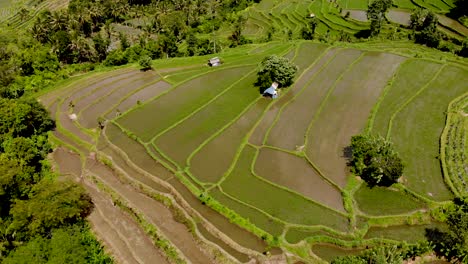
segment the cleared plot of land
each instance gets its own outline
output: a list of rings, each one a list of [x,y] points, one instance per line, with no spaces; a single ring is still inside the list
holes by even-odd
[[[450,101],[459,96],[467,91],[468,75],[467,71],[456,67],[446,66],[442,71],[436,80],[435,80],[420,94],[406,106],[403,110],[399,112],[394,120],[390,136],[406,165],[403,175],[405,180],[405,184],[411,189],[419,193],[437,200],[450,200],[452,196],[445,185],[441,173],[439,154],[439,140],[445,124],[446,111]]]
[[[308,143],[306,146],[306,154],[319,168],[323,174],[341,186],[345,186],[346,182],[346,176],[350,173],[346,165],[347,159],[344,154],[345,147],[349,145],[351,136],[359,133],[364,127],[370,112],[386,84],[404,58],[395,55],[379,53],[366,53],[364,57],[355,64],[352,68],[345,72],[326,102],[320,114],[314,123],[308,135]]]
[[[190,172],[201,181],[204,182],[217,182],[228,169],[232,162],[238,149],[247,133],[248,133],[260,117],[270,102],[270,100],[262,98],[256,103],[244,114],[229,127],[219,135],[204,146],[190,161]]]
[[[365,213],[371,215],[385,215],[409,213],[416,210],[425,208],[424,203],[416,200],[400,191],[389,189],[390,188],[376,187],[370,188],[364,183],[357,192],[353,195],[358,205],[360,210]]]
[[[296,156],[288,153],[268,148],[261,148],[254,167],[256,174],[278,185],[286,187],[322,204],[326,205],[337,210],[345,212],[340,191],[325,181],[311,166],[305,159]]]
[[[256,150],[249,146],[246,146],[240,156],[235,168],[221,186],[223,190],[230,195],[247,203],[273,216],[288,222],[292,223],[308,225],[321,225],[328,226],[337,230],[344,231],[348,230],[348,219],[343,215],[314,203],[301,196],[275,186],[268,183],[251,174],[251,166]]]
[[[408,60],[400,66],[400,67],[390,89],[383,99],[375,115],[373,127],[373,132],[379,134],[384,137],[387,135],[388,127],[391,117],[397,110],[432,78],[440,68],[442,65],[422,60]]]
[[[301,44],[297,51],[297,56],[295,60],[294,59],[294,64],[298,65],[299,73],[303,71],[313,63],[328,47],[327,45],[306,42]]]
[[[401,226],[379,227],[371,227],[366,234],[364,238],[383,238],[397,240],[404,240],[410,243],[413,243],[422,240],[426,240],[425,233],[426,229],[431,228],[438,228],[444,230],[445,226],[442,224],[431,224],[429,225],[421,225],[413,226],[405,225]]]
[[[101,97],[115,88],[121,85],[126,85],[139,78],[138,71],[133,71],[131,72],[125,73],[114,76],[111,76],[103,80],[101,80],[88,86],[82,85],[86,88],[80,89],[75,92],[65,100],[66,104],[64,104],[67,108],[69,102],[73,102],[74,106],[73,110],[77,113],[83,109],[91,102],[96,99]],[[89,80],[92,81],[92,79]]]
[[[137,135],[144,141],[148,141],[153,137],[174,123],[188,115],[207,102],[234,83],[237,80],[251,71],[254,67],[237,67],[235,68],[223,69],[191,80],[181,85],[176,88],[141,107],[139,107],[117,119],[120,124]]]
[[[113,90],[91,103],[88,103],[88,107],[87,107],[80,112],[80,123],[83,127],[88,128],[93,128],[98,126],[98,118],[104,114],[116,104],[120,100],[133,91],[144,85],[148,84],[157,80],[156,75],[152,72],[148,71],[139,75],[138,79],[132,79],[132,83],[122,84],[117,84],[117,88]]]
[[[105,132],[111,142],[127,154],[129,160],[141,168],[145,170],[156,177],[166,180],[174,176],[173,174],[155,160],[151,158],[146,151],[146,149],[139,143],[131,139],[116,126],[112,124],[107,124]]]
[[[111,111],[105,116],[108,118],[115,118],[118,113],[122,113],[128,110],[133,107],[138,105],[138,102],[143,103],[149,100],[154,97],[155,97],[168,90],[172,86],[165,81],[160,81],[156,83],[148,86],[138,91],[131,95],[127,98],[122,101]]]
[[[360,51],[350,49],[339,52],[314,78],[307,80],[310,82],[299,95],[289,102],[287,106],[282,111],[279,119],[270,133],[266,144],[290,150],[294,150],[303,145],[305,140],[304,138],[310,123],[316,114],[322,102],[326,97],[328,91],[333,88],[336,81],[351,64],[361,55]]]
[[[212,209],[201,203],[199,199],[190,192],[185,185],[175,178],[173,178],[168,181],[177,191],[190,206],[219,230],[225,234],[231,239],[240,245],[245,247],[259,252],[263,252],[268,246],[265,242],[246,230],[232,223],[225,217]]]
[[[209,192],[214,198],[226,206],[240,215],[247,219],[259,228],[275,236],[280,236],[284,228],[283,224],[274,220],[262,213],[257,210],[247,206],[237,201],[236,201],[225,195],[218,189],[214,189]]]
[[[188,229],[183,223],[179,223],[169,209],[161,203],[141,193],[131,186],[120,182],[118,178],[111,169],[98,162],[87,160],[87,169],[114,191],[123,197],[135,208],[153,225],[158,228],[159,232],[163,235],[178,249],[182,252],[182,254],[194,263],[214,263],[211,257],[202,251],[197,242]]]
[[[247,106],[260,96],[257,88],[253,85],[256,79],[256,74],[252,73],[243,78],[238,82],[232,83],[232,87],[205,107],[172,129],[168,131],[156,139],[155,144],[165,153],[182,167],[185,167],[187,159],[192,152],[215,132],[227,124],[243,111]]]

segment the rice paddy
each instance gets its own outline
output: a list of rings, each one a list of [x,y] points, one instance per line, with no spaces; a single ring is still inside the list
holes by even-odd
[[[451,101],[465,94],[468,73],[466,69],[447,62],[410,58],[405,56],[356,48],[336,47],[306,41],[245,46],[226,53],[225,64],[216,69],[203,65],[205,59],[195,58],[155,61],[154,71],[140,72],[130,68],[90,76],[63,91],[51,92],[41,98],[56,114],[60,130],[72,133],[79,144],[96,145],[122,168],[126,168],[137,184],[143,184],[157,192],[174,194],[180,202],[189,206],[198,219],[202,219],[219,231],[213,232],[203,229],[204,236],[222,239],[222,248],[234,244],[252,251],[241,251],[247,254],[260,254],[265,251],[282,253],[271,246],[304,248],[325,259],[329,259],[331,254],[354,254],[380,237],[397,241],[414,234],[419,239],[425,227],[431,225],[430,208],[452,198],[451,187],[445,184],[439,155],[441,134],[445,126],[446,112]],[[392,139],[406,166],[401,182],[391,188],[370,188],[350,174],[347,162],[349,157],[346,152],[351,136],[364,131],[370,131]],[[286,56],[298,65],[299,71],[292,87],[281,89],[279,99],[263,98],[255,84],[257,65],[262,58],[272,54]],[[460,114],[467,105],[458,102],[454,126],[445,129],[449,144],[464,144],[467,136],[455,127],[467,127]],[[467,179],[462,174],[464,154],[449,148],[446,152],[450,158],[447,162],[450,174],[457,186]],[[341,248],[357,237],[362,237],[356,250]],[[404,225],[409,219],[417,219],[414,227]],[[293,17],[283,16],[282,23],[292,23]],[[70,113],[78,114],[78,121],[69,120]],[[105,121],[104,130],[100,132],[98,120]]]

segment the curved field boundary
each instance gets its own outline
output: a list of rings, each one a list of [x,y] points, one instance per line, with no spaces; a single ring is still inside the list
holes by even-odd
[[[409,59],[403,63],[402,63],[392,79],[388,84],[379,100],[374,108],[368,124],[369,130],[386,137],[389,129],[389,123],[392,118],[392,115],[400,109],[404,103],[416,93],[420,89],[426,85],[437,73],[443,65],[439,64],[433,63],[424,60],[414,59]],[[416,75],[412,72],[419,71]]]
[[[454,98],[459,96],[466,92],[466,85],[468,75],[466,70],[446,65],[438,76],[427,88],[422,91],[403,109],[399,113],[394,119],[393,126],[398,133],[392,132],[391,138],[394,143],[395,147],[400,154],[403,160],[407,161],[403,179],[408,188],[420,194],[436,201],[446,201],[454,198],[444,183],[440,159],[440,138],[445,125],[447,107]]]
[[[447,65],[442,65],[427,83],[417,90],[417,92],[410,97],[393,112],[392,115],[389,120],[388,129],[386,135],[386,139],[390,139],[392,129],[393,121],[398,114],[417,97],[435,81],[441,73],[446,66]]]
[[[468,164],[467,154],[468,152],[468,136],[467,132],[468,128],[468,118],[463,111],[463,103],[468,104],[468,92],[450,102],[447,113],[446,124],[442,133],[440,143],[440,151],[442,167],[445,181],[455,195],[459,197],[462,197],[468,193],[468,168],[466,164]]]
[[[288,222],[305,225],[320,225],[320,223],[310,222],[312,219],[317,220],[316,218],[303,218],[303,213],[307,211],[318,213],[314,210],[319,210],[322,217],[324,217],[324,212],[329,212],[331,217],[321,224],[326,225],[343,231],[347,230],[348,222],[347,215],[326,206],[318,203],[284,187],[276,185],[252,173],[252,167],[258,151],[251,147],[245,146],[239,158],[235,167],[232,171],[229,176],[223,179],[221,186],[225,192],[244,201],[246,203],[263,210],[269,211],[273,215]],[[272,204],[285,204],[285,205],[275,209],[271,208]],[[245,184],[249,184],[250,188],[241,188]],[[245,177],[250,178],[247,182],[243,183]],[[260,191],[263,195],[261,198],[257,195]],[[236,190],[233,194],[229,192]],[[324,219],[318,219],[320,222]],[[242,200],[239,196],[243,197]]]

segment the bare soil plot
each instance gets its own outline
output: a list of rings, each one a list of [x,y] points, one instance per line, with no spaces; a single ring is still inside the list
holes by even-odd
[[[83,141],[88,143],[92,143],[94,141],[91,137],[91,136],[83,132],[76,126],[75,121],[70,120],[68,112],[60,112],[57,120],[64,129],[67,130]]]
[[[82,172],[82,165],[80,157],[75,153],[71,152],[68,150],[64,148],[57,148],[53,153],[53,158],[58,165],[58,169],[61,175],[72,175],[72,176],[77,178],[81,176]]]
[[[238,116],[247,107],[255,100],[260,97],[258,90],[253,84],[257,76],[251,72],[247,77],[233,84],[231,88],[226,92],[196,113],[156,139],[155,144],[165,153],[182,167],[186,167],[186,161],[189,156],[194,150],[214,133],[221,129],[227,124]]]
[[[251,249],[258,252],[262,252],[266,250],[268,246],[265,242],[246,230],[232,223],[225,217],[207,206],[202,204],[200,200],[190,192],[185,185],[181,183],[178,179],[172,178],[167,182],[172,185],[189,205],[204,218],[206,219],[219,230],[226,235],[231,239],[243,247]]]
[[[148,103],[142,107],[137,108],[117,119],[120,124],[133,132],[143,140],[148,141],[153,137],[168,127],[197,109],[228,87],[237,80],[253,69],[253,67],[237,67],[235,68],[225,69],[210,73],[188,81],[174,89],[170,92]]]
[[[368,21],[366,11],[362,10],[344,9],[341,13],[342,16],[344,16],[348,14],[349,12],[349,18],[353,19],[357,21],[366,22]]]
[[[166,168],[151,157],[147,153],[145,148],[139,143],[130,138],[124,133],[116,126],[111,124],[108,124],[105,131],[110,141],[119,148],[127,154],[129,160],[135,164],[139,167],[153,175],[163,180],[166,180],[174,176]]]
[[[430,80],[436,73],[442,65],[422,60],[408,60],[400,66],[400,67],[389,91],[383,98],[375,115],[373,127],[373,132],[379,134],[384,137],[387,135],[388,127],[391,117],[398,109]],[[416,72],[419,74],[414,74]]]
[[[110,146],[106,139],[104,137],[100,137],[97,149],[102,152],[108,156],[111,160],[113,165],[119,167],[129,177],[135,180],[144,184],[154,190],[163,193],[170,193],[170,190],[166,187],[158,183],[151,177],[137,170],[124,154],[119,152]]]
[[[386,15],[389,20],[391,21],[399,24],[408,26],[410,23],[410,18],[411,14],[409,11],[405,10],[399,10],[391,9]]]
[[[112,251],[114,258],[122,263],[147,263],[155,261],[158,263],[168,263],[166,259],[156,247],[151,240],[138,225],[134,220],[120,209],[112,204],[110,197],[98,190],[94,185],[85,180],[84,185],[91,196],[95,207],[88,219],[91,223],[93,230],[104,243],[107,248]],[[81,173],[81,161],[79,155],[68,152],[64,149],[58,148],[54,154],[54,159],[58,166],[61,173],[71,173],[76,177],[80,177]],[[80,169],[76,168],[79,163]]]
[[[168,90],[171,86],[168,82],[160,81],[156,83],[148,86],[138,91],[131,95],[127,98],[122,101],[108,113],[106,114],[106,118],[112,119],[116,117],[119,112],[123,113],[135,106],[137,106],[138,102],[143,103],[150,100],[155,97]]]
[[[235,168],[228,177],[221,185],[222,189],[228,194],[273,216],[288,222],[293,223],[307,225],[324,225],[342,231],[348,230],[348,220],[345,216],[310,201],[301,196],[268,183],[252,175],[251,170],[251,166],[256,150],[249,146],[246,146],[240,156]]]
[[[87,107],[80,112],[80,117],[79,119],[82,126],[86,128],[93,128],[99,126],[97,121],[99,117],[106,113],[109,109],[113,108],[116,103],[117,102],[129,94],[133,91],[141,87],[157,80],[158,77],[152,72],[149,71],[144,73],[140,73],[138,79],[134,79],[129,83],[121,85],[120,83],[116,85],[117,88],[104,95],[96,100],[89,102]]]
[[[261,148],[256,160],[254,168],[256,174],[278,185],[286,187],[303,195],[319,203],[323,204],[340,211],[345,212],[343,201],[340,191],[324,180],[312,167],[305,159],[288,153],[268,148]]]
[[[227,244],[222,240],[218,238],[209,232],[203,225],[198,223],[197,226],[196,224],[197,229],[201,235],[203,237],[209,241],[217,245],[224,250],[230,255],[232,256],[239,261],[243,263],[247,262],[251,259],[250,258],[247,254],[242,253],[234,249]]]
[[[124,263],[128,261],[131,263],[169,263],[159,250],[136,222],[120,209],[112,205],[110,198],[101,193],[90,186],[87,186],[87,190],[93,199],[95,206],[94,210],[89,217],[90,222],[98,236],[104,240],[105,244],[109,245],[114,255]]]
[[[350,173],[346,165],[347,159],[344,153],[345,147],[349,145],[351,136],[359,133],[365,126],[369,113],[377,100],[386,84],[400,64],[404,61],[404,58],[396,55],[379,53],[366,53],[364,57],[345,73],[339,83],[338,83],[323,107],[323,109],[311,128],[308,138],[308,142],[306,146],[306,154],[319,168],[324,175],[332,180],[340,186],[345,186],[346,182],[346,176]]]
[[[225,130],[215,138],[205,145],[200,151],[196,153],[190,161],[190,172],[202,182],[217,182],[228,169],[233,161],[239,147],[249,131],[261,116],[271,100],[263,98],[256,103],[244,114]]]
[[[271,130],[266,144],[290,150],[295,150],[304,144],[306,133],[310,123],[316,114],[322,102],[325,98],[329,89],[333,88],[336,81],[343,73],[362,53],[356,50],[348,49],[340,52],[313,78],[308,80],[311,81],[299,95],[289,102],[283,109],[277,122]]]
[[[84,77],[83,79],[79,79],[75,81],[71,84],[65,86],[58,89],[53,90],[39,97],[39,101],[46,106],[50,105],[54,100],[67,96],[72,93],[89,86],[93,85],[93,84],[104,80],[113,76],[120,75],[124,74],[128,72],[132,72],[135,70],[132,68],[125,68],[123,69],[119,69],[104,73],[90,75],[89,77]]]
[[[216,200],[250,221],[257,227],[269,233],[274,236],[278,236],[282,233],[284,228],[284,224],[274,220],[264,214],[253,208],[247,206],[237,201],[236,201],[225,195],[218,189],[211,189],[210,193]]]
[[[425,204],[404,193],[403,191],[393,190],[389,188],[377,187],[370,188],[365,183],[355,192],[354,197],[360,210],[369,215],[382,215],[403,214],[426,208]]]
[[[430,198],[438,200],[448,200],[452,198],[452,194],[448,190],[444,183],[441,171],[439,156],[439,140],[445,124],[446,111],[450,101],[459,96],[467,91],[468,75],[468,71],[452,66],[447,66],[442,71],[438,78],[434,81],[402,110],[398,113],[393,122],[392,132],[390,136],[406,165],[403,175],[405,184],[411,189]]]
[[[273,106],[269,108],[269,109],[255,129],[250,138],[249,142],[255,145],[262,145],[266,134],[269,129],[274,122],[275,119],[282,106],[294,98],[295,95],[300,92],[305,85],[321,68],[326,63],[334,56],[337,51],[336,49],[331,49],[322,57],[315,62],[315,65],[308,70],[304,72],[288,91],[287,93],[281,95],[279,99],[274,102]]]
[[[64,101],[63,105],[68,108],[69,102],[73,102],[74,106],[74,112],[79,112],[80,111],[89,104],[95,99],[100,97],[104,95],[110,91],[117,86],[128,83],[138,78],[134,75],[138,75],[139,72],[135,70],[127,73],[121,74],[115,76],[111,76],[105,79],[92,84],[88,86],[83,85],[84,88],[75,91]]]
[[[132,187],[124,184],[118,180],[111,169],[100,163],[89,160],[87,163],[89,171],[103,181],[107,186],[111,188],[125,199],[142,213],[148,221],[158,228],[161,233],[193,263],[213,263],[212,257],[203,252],[190,232],[185,225],[176,221],[170,210],[161,203],[139,192]]]
[[[463,25],[457,21],[447,17],[443,15],[437,15],[439,19],[439,23],[446,27],[447,27],[454,30],[458,32],[464,36],[468,36],[468,28]]]

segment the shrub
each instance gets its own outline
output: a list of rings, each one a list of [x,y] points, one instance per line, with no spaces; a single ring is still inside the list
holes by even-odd
[[[127,57],[125,55],[121,50],[117,49],[118,50],[114,50],[109,53],[105,61],[104,60],[104,65],[109,66],[117,66],[126,64],[128,61]]]
[[[140,58],[139,62],[140,68],[143,70],[148,70],[152,68],[151,63],[152,65],[152,61],[150,57],[146,55],[144,55]]]

